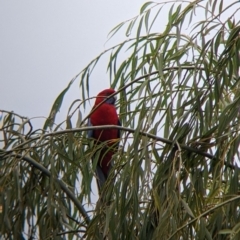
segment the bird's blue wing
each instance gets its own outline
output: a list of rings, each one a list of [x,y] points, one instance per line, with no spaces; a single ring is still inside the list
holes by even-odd
[[[118,129],[118,133],[117,137],[120,138],[120,129]],[[119,119],[118,120],[118,126],[122,126],[122,125]]]
[[[92,129],[87,131],[87,136],[88,138],[92,138],[93,136],[93,130]],[[88,118],[87,126],[91,127],[92,126],[90,118]]]
[[[101,192],[102,189],[104,184],[105,183],[107,179],[102,170],[100,165],[98,164],[97,164],[95,172],[96,174],[97,180],[97,184],[99,192]]]

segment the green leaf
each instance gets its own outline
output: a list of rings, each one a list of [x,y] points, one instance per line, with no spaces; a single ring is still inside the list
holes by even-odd
[[[154,2],[151,1],[149,2],[144,3],[140,10],[140,14],[141,14],[146,10],[148,6],[152,5]]]
[[[53,126],[57,112],[60,110],[63,100],[64,97],[67,92],[72,84],[73,84],[74,80],[71,80],[69,84],[67,86],[59,95],[56,99],[54,103],[50,112],[49,116],[45,122],[43,129],[45,130],[49,127],[50,128]]]
[[[182,199],[181,200],[181,201],[185,210],[191,217],[195,218],[195,217],[192,211],[186,202]]]

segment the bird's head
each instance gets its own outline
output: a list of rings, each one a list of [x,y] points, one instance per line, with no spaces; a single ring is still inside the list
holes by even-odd
[[[98,94],[95,102],[95,106],[99,104],[106,99],[105,103],[106,101],[106,103],[114,105],[116,100],[116,98],[117,97],[113,96],[109,98],[108,97],[114,93],[115,93],[115,90],[110,88],[111,89],[106,89],[102,91]]]

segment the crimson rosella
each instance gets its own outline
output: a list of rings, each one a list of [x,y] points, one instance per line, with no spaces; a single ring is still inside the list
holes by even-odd
[[[117,151],[117,143],[120,137],[120,133],[119,129],[114,129],[108,128],[110,129],[96,129],[88,131],[88,137],[95,138],[95,144],[104,144],[99,155],[99,157],[96,169],[96,174],[98,187],[99,191],[102,189],[103,185],[106,181],[112,167],[111,162],[113,154]],[[114,97],[106,98],[116,92],[112,89],[105,89],[98,94],[91,114],[88,120],[88,126],[115,125],[121,125],[120,121],[118,117],[116,109],[114,103],[115,105],[116,98]],[[101,102],[102,104],[98,106]]]

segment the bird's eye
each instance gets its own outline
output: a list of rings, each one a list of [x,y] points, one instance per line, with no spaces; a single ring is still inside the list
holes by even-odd
[[[112,97],[107,99],[106,102],[106,103],[111,104],[115,104],[116,98],[115,96]]]

